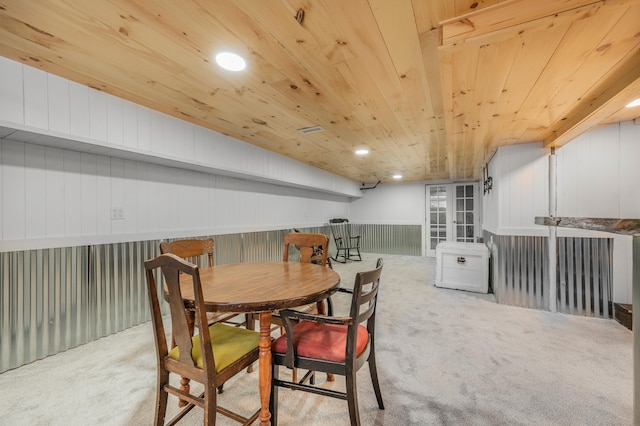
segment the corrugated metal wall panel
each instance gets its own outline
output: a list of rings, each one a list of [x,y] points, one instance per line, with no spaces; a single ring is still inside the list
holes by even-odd
[[[361,251],[371,253],[413,255],[420,256],[422,253],[422,239],[423,233],[421,225],[398,225],[376,224],[351,224],[352,228],[351,235],[361,235]],[[329,228],[324,232],[330,235]]]
[[[543,237],[525,236],[498,236],[485,232],[484,239],[487,243],[491,252],[491,281],[493,290],[499,303],[530,308],[543,309],[548,309],[549,304],[547,295],[549,291],[549,284],[547,276],[548,265],[547,256],[547,239]]]
[[[159,255],[159,240],[146,241],[0,253],[0,276],[3,280],[0,295],[0,372],[4,371],[117,332],[150,320],[143,261]],[[211,236],[215,239],[214,260],[215,264],[277,260],[282,259],[284,234],[292,230],[285,229],[260,232]],[[362,252],[420,255],[422,226],[410,225],[355,225],[362,238]],[[321,227],[299,228],[303,232],[320,232],[330,236],[329,225]],[[158,286],[163,285],[160,277]]]
[[[592,238],[558,237],[557,306],[558,311],[580,315],[610,318],[612,314],[611,300],[612,296],[612,262],[613,238]]]
[[[2,279],[2,290],[0,294],[0,305],[2,309],[0,320],[0,372],[16,367],[30,361],[65,350],[86,342],[87,308],[85,304],[88,250],[86,246],[15,252],[5,252],[0,255],[0,275]]]
[[[558,311],[572,314],[610,318],[612,314],[611,304],[612,286],[612,260],[613,240],[609,238],[584,238],[558,237],[557,242],[557,259],[556,280],[557,284],[556,305]],[[484,236],[491,252],[491,283],[498,302],[517,306],[549,310],[548,247],[548,237],[496,235],[485,232]]]

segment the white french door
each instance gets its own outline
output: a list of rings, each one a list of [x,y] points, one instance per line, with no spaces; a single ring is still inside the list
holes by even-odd
[[[457,184],[426,185],[426,198],[427,202],[426,211],[426,245],[425,252],[427,256],[435,256],[435,250],[438,243],[444,241],[476,242],[480,231],[478,196],[478,183],[459,183]]]

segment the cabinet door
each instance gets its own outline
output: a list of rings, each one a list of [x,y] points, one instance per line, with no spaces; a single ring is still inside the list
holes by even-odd
[[[480,228],[477,183],[459,183],[455,184],[426,185],[426,198],[427,202],[426,211],[426,221],[425,252],[427,256],[435,256],[435,250],[438,243],[445,241],[476,242],[479,236]]]

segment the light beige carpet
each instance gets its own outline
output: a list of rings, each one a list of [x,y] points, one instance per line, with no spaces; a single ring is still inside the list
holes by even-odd
[[[358,372],[360,413],[364,425],[632,425],[632,333],[615,321],[580,317],[495,304],[493,296],[433,287],[435,264],[433,259],[409,256],[381,255],[385,259],[378,311],[377,347],[378,367],[386,410],[378,410],[367,367]],[[147,425],[153,423],[156,372],[151,326],[147,323],[0,375],[0,425]],[[347,405],[344,401],[283,389],[280,393],[280,425],[349,425]],[[259,405],[257,371],[250,374],[243,373],[227,384],[219,400],[222,405],[248,414]],[[335,265],[344,286],[352,286],[355,272],[372,268],[378,255],[364,254],[364,261]],[[202,411],[196,408],[184,421],[185,425],[202,425]],[[218,425],[232,425],[236,423],[218,414]],[[340,299],[337,303],[339,312],[344,312],[348,300]],[[336,377],[336,382],[327,385],[344,389],[343,379]],[[170,398],[170,409],[176,411],[176,402]]]

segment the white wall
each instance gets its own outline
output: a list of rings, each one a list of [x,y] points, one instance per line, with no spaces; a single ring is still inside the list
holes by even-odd
[[[0,251],[4,251],[197,235],[208,235],[322,225],[330,218],[347,215],[349,202],[342,197],[320,194],[298,189],[181,169],[154,164],[0,139]],[[123,212],[123,218],[112,218],[113,208]]]
[[[357,223],[392,224],[417,224],[424,225],[425,219],[425,182],[379,184],[376,188],[362,191],[364,196],[351,202],[347,218],[352,222]]]
[[[636,125],[632,122],[625,122],[602,127],[580,136],[557,151],[558,171],[558,216],[574,216],[622,218],[640,218],[640,168],[637,163],[640,158],[640,125]]]
[[[498,235],[548,235],[548,230],[544,227],[539,227],[534,224],[535,216],[548,216],[548,160],[549,150],[542,147],[542,143],[530,143],[499,148],[489,164],[489,174],[492,178],[493,184],[492,190],[483,197],[483,229]]]

